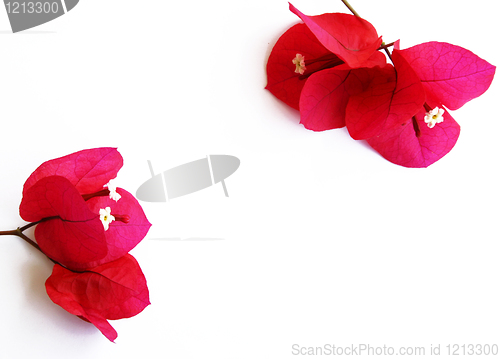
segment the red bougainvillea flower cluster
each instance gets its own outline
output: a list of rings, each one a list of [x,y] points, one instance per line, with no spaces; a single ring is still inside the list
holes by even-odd
[[[386,46],[371,24],[358,16],[339,13],[329,13],[316,16],[306,16],[290,4],[290,10],[304,22],[293,26],[280,37],[270,54],[267,66],[268,83],[266,89],[289,106],[300,111],[300,122],[305,128],[315,131],[329,130],[346,126],[351,137],[357,140],[365,140],[388,161],[407,167],[426,167],[440,159],[452,149],[458,139],[460,127],[448,111],[455,110],[482,94],[490,87],[496,68],[466,49],[443,42],[428,42],[400,51],[399,41]],[[387,63],[387,59],[382,50],[386,51],[392,63]],[[392,55],[388,50],[388,46],[395,46]]]
[[[46,289],[51,300],[69,312],[95,325],[109,340],[114,341],[118,335],[108,321],[135,316],[150,304],[146,280],[136,260],[128,252],[144,238],[151,226],[137,200],[128,192],[115,186],[112,181],[123,164],[122,155],[114,148],[97,148],[78,152],[46,162],[36,169],[24,184],[22,201],[20,205],[20,216],[30,223],[21,229],[9,232],[30,240],[20,232],[34,225],[37,245],[33,243],[55,263],[52,274],[46,281]]]

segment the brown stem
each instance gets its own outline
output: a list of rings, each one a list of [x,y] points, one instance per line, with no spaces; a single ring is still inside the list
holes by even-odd
[[[384,49],[384,50],[391,61],[392,63],[392,57],[390,52],[387,47],[394,44],[394,43],[387,45],[383,42],[382,41],[382,46],[378,49]],[[347,7],[352,13],[354,16],[359,17],[361,16],[352,8],[352,7],[348,2],[347,0],[341,0]]]
[[[18,228],[18,230],[20,230],[22,232],[41,222],[42,221],[36,221],[38,222],[33,222],[26,225],[22,227]]]
[[[25,230],[41,222],[41,221],[38,222],[36,222],[30,223],[22,227],[15,229],[17,230],[4,231],[0,231],[0,235],[14,235],[19,237],[44,254],[55,264],[60,264],[54,260],[46,255],[41,249],[38,244],[22,233]]]
[[[354,16],[359,17],[360,17],[360,16],[352,7],[348,2],[347,0],[341,0],[353,14]]]
[[[5,231],[0,231],[0,235],[13,235],[17,236],[21,238],[34,247],[40,251],[41,251],[40,247],[33,241],[21,232],[35,224],[38,222],[34,222],[22,227],[15,230]]]
[[[379,48],[377,50],[387,49],[389,47],[394,46],[395,42],[392,42],[388,44],[386,44],[383,42]]]
[[[15,234],[24,240],[35,248],[42,252],[43,253],[41,249],[38,244],[33,241],[28,237],[21,232],[20,229],[18,229],[19,233]]]
[[[391,61],[392,62],[393,62],[391,53],[390,52],[388,48],[391,44],[387,45],[386,46],[385,42],[382,42],[381,46],[380,48],[384,49],[384,50]],[[393,41],[392,46],[394,43]]]
[[[45,255],[47,258],[55,264],[59,265],[73,272],[80,273],[90,272],[87,270],[77,270],[68,268],[64,265],[51,258],[46,254],[42,251],[38,244],[22,233],[25,230],[43,221],[52,219],[58,217],[49,217],[41,220],[41,221],[30,223],[22,227],[18,228],[14,230],[6,231],[0,231],[0,235],[13,235],[17,236],[21,238]],[[126,221],[127,217],[129,216],[122,216]]]

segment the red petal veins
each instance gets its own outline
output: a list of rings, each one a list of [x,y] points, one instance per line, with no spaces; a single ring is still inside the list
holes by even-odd
[[[67,178],[76,188],[80,194],[92,193],[101,190],[104,185],[108,183],[110,179],[116,178],[117,173],[123,164],[123,159],[119,152],[114,148],[96,148],[84,150],[65,156],[45,162],[35,170],[24,184],[23,194],[38,181],[44,177],[56,175]]]
[[[87,220],[96,217],[88,208],[81,195],[70,182],[66,177],[56,176],[49,176],[43,178],[37,182],[26,191],[23,196],[20,207],[20,215],[25,221],[35,222],[45,218],[58,216],[67,221]]]
[[[73,272],[55,264],[52,274],[45,283],[47,293],[53,302],[59,305],[70,313],[79,316],[95,325],[109,340],[114,341],[118,335],[107,320],[113,320],[135,316],[150,304],[147,283],[138,263],[133,256],[127,254],[121,258],[84,272]]]
[[[370,145],[385,158],[391,162],[401,166],[417,168],[426,167],[437,161],[450,152],[456,143],[460,133],[460,127],[448,112],[443,113],[444,121],[436,124],[433,128],[429,128],[424,121],[426,111],[423,107],[415,116],[417,122],[419,133],[418,138],[412,119],[408,119],[404,124],[399,127],[367,140]],[[426,102],[433,108],[439,104],[429,99]]]
[[[108,230],[103,233],[105,237],[108,250],[108,254],[103,258],[95,262],[89,263],[83,263],[79,268],[90,268],[114,260],[123,256],[136,246],[147,234],[151,225],[138,201],[133,195],[121,188],[117,188],[117,192],[122,196],[117,202],[107,197],[94,197],[87,201],[87,205],[92,212],[97,214],[101,208],[110,207],[112,216],[114,214],[128,216],[130,220],[126,223],[117,220],[111,223]]]
[[[337,128],[345,127],[345,109],[349,96],[348,87],[354,91],[363,84],[353,81],[349,81],[351,70],[337,70],[333,68],[322,71],[311,76],[302,91],[300,99],[300,122],[308,129],[316,131],[322,131]]]
[[[25,221],[35,222],[45,218],[56,217],[38,224],[35,230],[35,237],[42,251],[51,258],[70,267],[78,266],[78,264],[98,260],[106,256],[108,252],[102,223],[97,215],[91,211],[79,192],[75,188],[66,178],[58,176],[49,176],[41,179],[28,189],[23,197],[20,207],[20,215]]]
[[[489,87],[493,79],[496,68],[467,49],[447,43],[437,42],[426,42],[401,51],[401,55],[409,62],[421,80],[426,90],[448,108],[455,111],[470,100],[482,95]]]
[[[303,87],[306,82],[306,78],[295,72],[296,67],[292,62],[298,52],[305,57],[306,63],[306,72],[313,71],[321,66],[321,63],[309,65],[307,63],[312,60],[326,56],[331,54],[315,37],[305,24],[297,24],[288,29],[278,40],[273,49],[269,57],[267,65],[267,75],[268,83],[266,87],[272,94],[292,108],[299,109],[299,98]]]
[[[407,119],[412,117],[423,105],[425,101],[425,91],[418,77],[405,59],[400,55],[399,50],[394,50],[392,56],[396,73],[396,81],[391,81],[393,77],[392,75],[384,79],[385,74],[382,73],[378,76],[376,84],[371,85],[369,89],[361,94],[350,97],[346,112],[347,113],[346,124],[350,134],[356,140],[365,139],[375,136],[399,126]]]
[[[368,21],[350,14],[336,13],[331,13],[314,16],[308,16],[303,14],[291,4],[289,4],[290,10],[304,21],[320,42],[330,51],[338,56],[347,64],[352,68],[362,67],[364,62],[379,48],[382,42],[382,38],[378,36],[376,30]]]
[[[371,83],[377,72],[384,71],[379,68],[366,68],[350,70],[340,70],[336,68],[321,71],[311,76],[302,91],[300,102],[301,123],[308,129],[316,131],[322,131],[337,128],[345,127],[345,120],[346,108],[349,97],[361,93],[367,89],[367,85]],[[383,57],[385,63],[385,55],[378,53]]]
[[[35,238],[41,249],[47,256],[71,269],[76,269],[85,268],[87,263],[97,261],[105,257],[108,251],[102,223],[97,216],[93,218],[94,219],[74,222],[62,220],[58,218],[39,223],[35,229]]]

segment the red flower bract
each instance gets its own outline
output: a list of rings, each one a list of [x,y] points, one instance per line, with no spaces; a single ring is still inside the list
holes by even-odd
[[[87,203],[91,211],[98,213],[100,208],[111,207],[111,214],[124,215],[128,217],[127,223],[117,220],[111,223],[108,230],[104,232],[108,251],[107,255],[96,263],[91,263],[91,267],[103,263],[114,260],[124,255],[137,245],[146,235],[151,225],[147,219],[140,205],[134,196],[123,189],[119,188],[116,191],[121,195],[121,199],[116,202],[107,196],[94,197],[88,200]]]
[[[422,106],[413,118],[407,119],[403,124],[383,133],[384,134],[367,139],[368,143],[385,158],[391,162],[403,166],[416,168],[427,167],[441,158],[449,152],[455,145],[460,133],[460,127],[457,122],[453,119],[449,113],[444,114],[444,121],[435,125],[433,128],[429,128],[424,121],[424,117],[426,112],[424,107]],[[438,104],[431,99],[427,99],[427,103],[433,108]]]
[[[446,43],[430,42],[404,50],[395,49],[392,56],[397,80],[393,83],[383,83],[369,86],[367,91],[350,97],[347,107],[347,125],[349,132],[354,139],[367,139],[368,143],[384,157],[393,163],[407,167],[426,167],[440,159],[450,151],[457,141],[461,128],[446,110],[442,117],[444,121],[429,127],[424,121],[425,116],[431,109],[449,107],[453,109],[459,108],[468,101],[484,93],[491,83],[496,68],[465,49]]]
[[[288,29],[279,39],[270,54],[267,66],[268,83],[266,87],[272,94],[290,106],[300,111],[300,122],[306,128],[317,132],[346,126],[352,138],[366,141],[385,158],[396,164],[408,167],[426,167],[443,157],[454,147],[460,132],[460,127],[444,107],[453,110],[460,108],[468,101],[481,95],[488,89],[493,79],[496,68],[470,51],[448,43],[430,42],[399,51],[399,41],[384,46],[394,65],[386,64],[386,56],[380,52],[382,40],[369,22],[356,16],[336,13],[308,17],[290,4],[290,10],[304,21]],[[386,47],[393,45],[392,57]]]
[[[148,221],[138,201],[129,193],[122,189],[116,191],[123,196],[117,202],[109,198],[103,186],[113,179],[123,162],[120,154],[115,149],[100,148],[96,149],[81,151],[71,155],[45,162],[32,174],[25,184],[23,199],[20,206],[20,216],[28,222],[43,221],[36,226],[35,237],[43,252],[53,259],[71,269],[81,270],[93,267],[121,257],[135,247],[146,235],[151,225]],[[110,224],[109,230],[105,231],[99,216],[99,210],[110,206],[111,214],[127,216],[127,224],[116,220]]]
[[[351,68],[364,67],[364,64],[380,46],[382,42],[382,38],[378,36],[376,31],[372,24],[365,20],[350,14],[336,13],[325,14],[316,16],[307,16],[302,13],[291,4],[289,4],[290,10],[295,14],[300,17],[321,43],[331,52],[335,54],[347,64]]]
[[[103,225],[97,213],[93,213],[77,190],[66,178],[59,176],[49,176],[41,179],[26,191],[20,206],[20,214],[23,219],[30,222],[44,221],[38,224],[35,230],[35,237],[41,249],[47,256],[60,263],[73,269],[80,269],[88,267],[84,264],[102,259],[107,255],[108,251]]]
[[[406,59],[421,81],[427,92],[431,94],[450,110],[456,110],[472,99],[480,96],[488,89],[492,82],[496,68],[470,51],[458,46],[441,42],[426,42],[401,51],[401,55]]]
[[[315,83],[329,83],[329,69],[347,70],[360,67],[368,67],[383,66],[386,62],[385,56],[376,51],[380,45],[381,41],[372,25],[364,20],[348,14],[335,13],[309,17],[303,14],[290,4],[290,10],[301,18],[306,23],[294,25],[283,34],[272,49],[267,65],[268,83],[266,87],[271,93],[291,107],[299,110],[300,102],[301,121],[308,128],[308,123],[311,116],[311,111],[324,113],[325,118],[319,121],[329,124],[314,130],[321,130],[341,127],[345,125],[343,120],[321,108],[324,103],[323,99],[322,86]],[[292,61],[298,53],[305,58],[305,72],[301,74],[295,72],[295,66]],[[310,84],[304,92],[304,86],[312,80],[315,84]],[[306,109],[303,103],[307,103]]]
[[[112,342],[116,337],[116,333],[106,320],[134,316],[150,303],[145,279],[137,262],[127,253],[144,238],[151,226],[137,200],[128,192],[118,187],[115,192],[121,197],[117,200],[110,198],[111,191],[105,187],[116,175],[124,160],[115,148],[98,148],[83,151],[45,162],[29,177],[24,186],[20,214],[24,220],[37,223],[35,237],[41,250],[56,263],[52,276],[46,282],[47,291],[52,300],[70,312],[92,322]],[[107,215],[100,214],[105,208]]]
[[[149,294],[145,278],[137,262],[132,255],[127,254],[119,259],[93,268],[83,272],[74,272],[66,269],[59,265],[55,265],[52,274],[45,283],[47,292],[52,301],[59,305],[70,313],[78,316],[94,324],[109,340],[114,341],[118,335],[106,319],[112,320],[132,317],[139,313],[149,304]]]
[[[317,71],[323,66],[329,62],[341,64],[343,62],[337,57],[336,57],[321,44],[305,24],[296,24],[286,31],[277,42],[272,51],[269,57],[267,65],[267,72],[268,82],[266,89],[279,99],[291,107],[299,110],[299,104],[300,94],[306,82],[307,77],[307,73]],[[295,72],[295,66],[292,62],[297,53],[303,54],[307,62],[307,72],[304,77]],[[323,61],[310,62],[315,59],[326,59]]]
[[[25,182],[23,190],[23,194],[34,184],[39,180],[45,177],[55,175],[64,177],[72,183],[80,194],[86,194],[93,193],[102,189],[110,180],[115,178],[123,163],[123,159],[117,149],[105,147],[106,148],[99,148],[83,150],[75,153],[45,162],[36,169]]]
[[[331,129],[344,127],[346,124],[346,108],[350,98],[367,90],[368,86],[381,80],[384,83],[393,81],[394,74],[393,67],[386,63],[383,67],[364,68],[347,70],[343,70],[336,68],[329,69],[313,74],[306,83],[301,94],[300,101],[300,108],[301,122],[305,128],[316,131],[322,131]],[[377,53],[383,57],[383,54]]]
[[[400,125],[406,120],[414,115],[423,105],[425,101],[425,91],[417,75],[404,58],[395,50],[392,57],[394,63],[393,74],[380,73],[382,79],[377,79],[376,83],[370,85],[368,90],[357,95],[351,96],[346,110],[347,114],[347,119],[346,124],[350,134],[355,139],[366,139],[375,136],[392,129]],[[386,79],[382,78],[386,75]]]

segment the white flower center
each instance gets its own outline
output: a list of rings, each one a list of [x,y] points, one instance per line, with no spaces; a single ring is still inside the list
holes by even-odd
[[[109,197],[117,202],[121,197],[121,195],[120,194],[116,192],[116,186],[114,183],[115,179],[113,179],[109,181],[109,183],[104,187],[107,187],[110,192],[109,195]]]
[[[106,232],[109,228],[109,224],[113,221],[116,219],[115,218],[111,213],[110,207],[106,207],[105,209],[100,209],[99,213],[101,222],[103,223],[104,229]]]
[[[298,73],[302,75],[306,69],[304,56],[300,54],[296,54],[296,56],[292,61],[296,66],[295,73]]]
[[[427,124],[429,128],[433,128],[434,127],[436,123],[440,123],[444,121],[443,115],[445,111],[442,109],[437,107],[432,110],[426,113],[425,116],[424,120]]]

